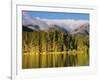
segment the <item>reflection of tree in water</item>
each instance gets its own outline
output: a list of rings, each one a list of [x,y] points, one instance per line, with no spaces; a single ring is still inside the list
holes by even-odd
[[[26,46],[26,44],[28,48],[32,49],[33,52],[31,53],[34,55],[33,60],[34,63],[32,63],[33,67],[36,63],[38,65],[34,67],[38,67],[36,68],[41,67],[60,67],[73,66],[77,66],[89,64],[88,60],[89,56],[89,37],[87,35],[83,35],[79,34],[75,35],[65,34],[65,33],[61,31],[54,30],[52,31],[45,32],[43,31],[39,31],[27,32],[23,32],[23,44],[21,45]],[[36,54],[38,55],[37,60],[34,60],[36,55]],[[23,55],[24,53],[24,52],[26,48],[24,46],[23,48]],[[23,59],[23,66],[24,65],[30,65],[27,63],[28,64],[24,64],[25,63]],[[30,56],[28,56],[27,58],[29,61],[30,57]],[[88,55],[88,58],[86,58],[87,56]],[[87,54],[87,55],[83,55],[86,54]],[[81,60],[83,59],[84,61]],[[29,47],[30,46],[32,47]]]

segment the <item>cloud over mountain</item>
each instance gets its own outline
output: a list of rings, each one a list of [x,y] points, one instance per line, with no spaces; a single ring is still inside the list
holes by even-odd
[[[84,32],[82,33],[87,32],[89,33],[89,21],[87,20],[81,20],[67,19],[42,19],[38,17],[34,17],[34,18],[28,15],[27,12],[23,12],[22,15],[22,24],[24,27],[25,28],[26,27],[33,30],[38,30],[36,31],[41,30],[47,31],[52,28],[55,29],[63,30],[64,31],[69,33],[74,34],[81,32]]]

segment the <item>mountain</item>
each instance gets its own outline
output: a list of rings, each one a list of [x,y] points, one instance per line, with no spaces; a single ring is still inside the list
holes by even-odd
[[[23,25],[22,28],[23,26],[22,31],[32,32],[33,30],[29,28],[28,27]]]
[[[27,31],[30,32],[34,30],[36,31],[40,31],[40,30],[48,32],[49,31],[56,31],[54,30],[62,31],[67,34],[79,34],[77,33],[82,34],[89,35],[89,22],[85,20],[77,20],[63,19],[57,19],[59,20],[55,19],[47,19],[33,18],[28,15],[23,14],[22,19],[22,27],[23,31]]]
[[[70,32],[66,29],[65,28],[60,26],[56,24],[54,24],[50,25],[53,27],[48,28],[48,31],[56,31],[54,30],[64,32],[66,34],[70,34]]]
[[[87,23],[85,24],[84,24],[77,28],[73,30],[70,34],[80,34],[89,35],[89,24]]]
[[[22,28],[23,26],[23,31],[27,31],[27,29],[33,31],[33,30],[37,31],[41,30],[40,29],[39,25],[26,25],[28,26],[23,25]]]

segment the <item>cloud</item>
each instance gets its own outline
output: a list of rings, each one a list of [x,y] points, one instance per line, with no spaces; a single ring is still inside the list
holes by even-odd
[[[22,15],[22,24],[26,26],[31,25],[38,25],[39,26],[41,30],[46,30],[51,27],[54,27],[51,25],[56,25],[60,26],[60,27],[65,29],[69,31],[72,31],[77,28],[81,26],[81,25],[88,24],[89,24],[89,21],[87,20],[81,20],[67,19],[42,19],[38,17],[36,17],[34,18],[27,14],[27,12],[23,12]]]
[[[27,12],[22,12],[22,24],[24,25],[28,25],[33,23],[33,18],[30,16],[29,16]]]
[[[67,19],[58,19],[60,20],[54,19],[53,20],[47,19],[41,19],[44,21],[49,25],[54,24],[58,25],[66,29],[70,28],[68,29],[71,30],[72,30],[77,28],[81,26],[81,25],[88,24],[90,22],[87,20],[81,20]]]

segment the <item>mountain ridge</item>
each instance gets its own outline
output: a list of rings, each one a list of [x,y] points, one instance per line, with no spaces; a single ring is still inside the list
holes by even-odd
[[[28,17],[23,17],[22,21],[23,19],[22,23],[23,31],[32,31],[33,30],[40,31],[40,30],[48,32],[48,31],[52,29],[65,32],[67,34],[75,34],[79,33],[82,34],[89,35],[89,22],[84,20],[68,20],[70,19],[59,20],[51,19],[53,20],[49,19],[45,19],[35,18],[34,19],[29,17],[27,18]]]

